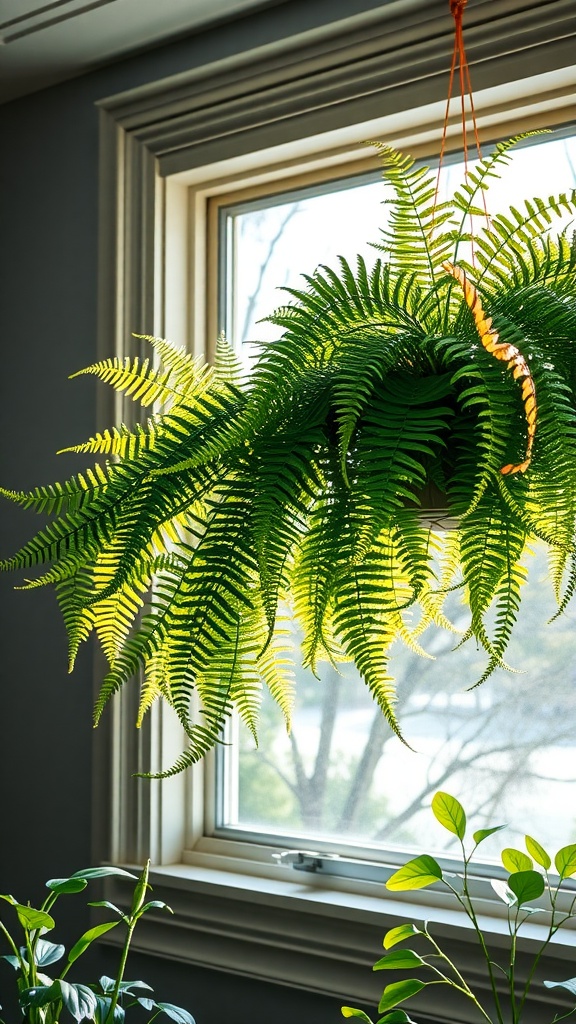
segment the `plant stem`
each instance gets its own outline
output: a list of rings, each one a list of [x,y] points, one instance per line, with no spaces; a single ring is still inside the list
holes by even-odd
[[[474,908],[468,890],[468,861],[464,855],[463,895],[461,896],[456,889],[444,880],[454,894],[465,911],[473,926],[477,935],[487,967],[494,1004],[498,1020],[498,1024],[505,1024],[502,1013],[493,970],[491,958],[482,932],[480,928]]]
[[[428,963],[428,967],[440,975],[448,985],[470,998],[480,1012],[489,1024],[493,1024],[493,1022],[468,985],[464,978],[458,970],[453,962],[442,950],[427,930],[426,928],[424,933],[437,952],[441,959],[446,962],[454,973],[460,984],[455,983],[453,980],[446,976],[432,965]]]
[[[108,1013],[106,1017],[105,1024],[113,1024],[114,1018],[114,1013],[119,999],[120,991],[125,969],[133,932],[137,922],[137,917],[131,916],[127,923],[127,932],[122,951],[119,967],[117,972],[115,984]]]

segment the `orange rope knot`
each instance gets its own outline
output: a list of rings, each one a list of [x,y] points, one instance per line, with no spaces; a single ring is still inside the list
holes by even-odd
[[[463,289],[465,300],[472,312],[477,332],[483,346],[492,356],[507,363],[507,368],[512,370],[513,378],[517,380],[522,379],[521,391],[527,425],[527,445],[524,461],[518,464],[508,464],[499,469],[502,476],[525,472],[530,465],[536,428],[537,408],[535,384],[525,357],[514,345],[500,341],[498,332],[492,328],[492,319],[485,314],[477,289],[467,278],[465,272],[460,268],[446,261],[442,265],[444,270],[456,279]]]
[[[466,6],[467,0],[450,0],[450,10],[455,19],[459,16],[462,17],[464,7]]]

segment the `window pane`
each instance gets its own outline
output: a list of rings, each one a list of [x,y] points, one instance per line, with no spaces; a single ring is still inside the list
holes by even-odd
[[[430,629],[422,642],[435,660],[425,660],[406,649],[393,651],[391,665],[399,684],[398,715],[408,746],[394,737],[353,667],[323,665],[320,681],[300,667],[292,734],[287,737],[278,707],[264,697],[260,746],[255,752],[250,735],[240,727],[237,747],[222,754],[227,798],[219,803],[218,827],[280,838],[300,836],[372,848],[436,848],[450,837],[436,826],[428,809],[432,794],[440,788],[460,797],[478,825],[510,822],[556,847],[572,840],[576,830],[576,736],[572,725],[576,696],[576,612],[572,611],[545,628],[544,624],[556,611],[542,551],[537,549],[508,661],[522,670],[518,675],[500,671],[478,689],[463,688],[482,674],[486,656],[467,643],[456,653],[451,650],[458,637]],[[336,184],[332,193],[294,195],[226,211],[228,333],[240,351],[250,340],[271,341],[277,328],[257,321],[288,298],[276,290],[279,283],[301,287],[300,273],[311,273],[320,262],[335,265],[339,253],[352,261],[358,251],[371,263],[378,256],[368,243],[377,241],[386,211],[382,182]],[[490,213],[537,195],[547,196],[576,186],[576,138],[570,137],[529,145],[513,154],[514,172],[491,184]],[[451,164],[444,173],[444,188],[451,193],[463,176],[462,164]],[[466,628],[465,613],[455,594],[450,611],[455,626]],[[503,843],[498,836],[484,845],[485,857],[494,856]]]
[[[450,849],[449,836],[436,826],[428,808],[432,794],[441,788],[460,798],[479,826],[489,823],[515,824],[555,848],[573,839],[576,829],[576,741],[573,725],[576,696],[576,612],[572,611],[544,628],[555,607],[546,574],[545,553],[539,549],[534,559],[508,661],[523,670],[514,675],[500,670],[480,687],[469,691],[462,687],[480,676],[486,656],[468,644],[453,652],[454,636],[428,630],[422,644],[436,660],[425,660],[404,648],[393,652],[392,665],[399,683],[399,717],[408,747],[393,735],[352,666],[342,666],[341,674],[324,664],[320,681],[304,670],[299,670],[297,704],[290,738],[274,702],[264,699],[259,750],[245,730],[240,729],[236,796],[221,824],[277,836],[302,835],[384,847]],[[454,625],[464,628],[466,617],[455,594],[450,611]],[[502,848],[501,836],[484,844],[485,857]],[[506,846],[514,837],[511,829],[506,834]]]

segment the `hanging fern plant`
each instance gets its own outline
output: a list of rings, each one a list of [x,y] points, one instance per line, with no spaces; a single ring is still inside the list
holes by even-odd
[[[150,339],[155,361],[107,360],[86,369],[147,407],[163,407],[143,426],[113,428],[72,450],[108,457],[67,482],[24,493],[2,492],[20,505],[53,515],[51,522],[1,567],[10,571],[46,565],[45,573],[27,585],[54,584],[69,634],[71,666],[81,643],[95,630],[110,664],[96,706],[97,721],[108,699],[133,677],[141,679],[141,716],[159,696],[175,708],[190,742],[171,770],[186,768],[214,745],[233,706],[255,734],[262,686],[268,686],[289,720],[293,690],[286,617],[288,608],[303,629],[303,661],[314,669],[320,660],[353,660],[393,729],[400,733],[387,654],[395,638],[420,651],[420,636],[428,625],[449,626],[441,610],[446,592],[459,586],[471,612],[468,633],[487,652],[482,681],[504,661],[526,573],[521,556],[532,537],[549,545],[552,582],[562,611],[576,587],[576,246],[563,234],[551,236],[553,217],[576,207],[576,194],[534,200],[493,219],[474,237],[475,260],[464,260],[469,215],[480,213],[478,198],[508,158],[513,139],[480,163],[449,201],[434,207],[435,182],[429,172],[389,147],[380,147],[385,177],[394,192],[389,223],[383,234],[382,255],[370,270],[360,257],[355,268],[342,259],[338,271],[321,267],[270,319],[284,330],[279,341],[263,348],[253,373],[245,380],[222,341],[215,367],[206,367],[163,340]],[[433,534],[419,516],[419,493],[430,483],[441,488],[459,527],[443,537]]]

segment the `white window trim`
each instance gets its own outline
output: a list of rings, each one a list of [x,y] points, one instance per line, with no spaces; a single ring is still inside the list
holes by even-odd
[[[443,117],[452,32],[446,0],[394,0],[377,10],[101,101],[99,357],[125,354],[130,333],[151,333],[186,342],[197,355],[206,352],[207,310],[214,299],[206,275],[207,204],[210,196],[255,185],[300,170],[366,159],[364,140],[379,137],[418,155],[438,149],[438,127]],[[134,945],[143,951],[336,996],[348,1002],[377,1000],[383,982],[369,971],[386,928],[422,909],[465,959],[468,931],[460,916],[435,894],[419,895],[413,903],[383,894],[380,885],[302,878],[302,874],[237,858],[238,845],[204,838],[203,792],[208,764],[164,782],[131,779],[134,771],[157,771],[171,763],[182,739],[170,711],[155,705],[141,731],[134,730],[138,697],[136,685],[117,699],[96,734],[94,809],[95,858],[127,864],[152,858],[155,890],[175,908],[175,917],[151,916],[143,922]],[[492,0],[469,10],[466,37],[480,127],[487,139],[545,123],[563,124],[574,118],[575,69],[571,65],[576,29],[573,0],[550,0],[545,4],[523,0]],[[121,398],[108,405],[103,395],[99,415],[102,425],[130,415]],[[127,898],[121,883],[111,880],[106,895],[116,902]],[[554,958],[568,956],[571,939],[559,939]],[[439,1001],[429,1019],[443,1020],[446,1012]],[[497,938],[502,922],[492,916],[488,927]],[[535,924],[524,943],[530,947],[539,929]],[[186,805],[193,806],[186,835]],[[456,114],[449,135],[457,139]]]

